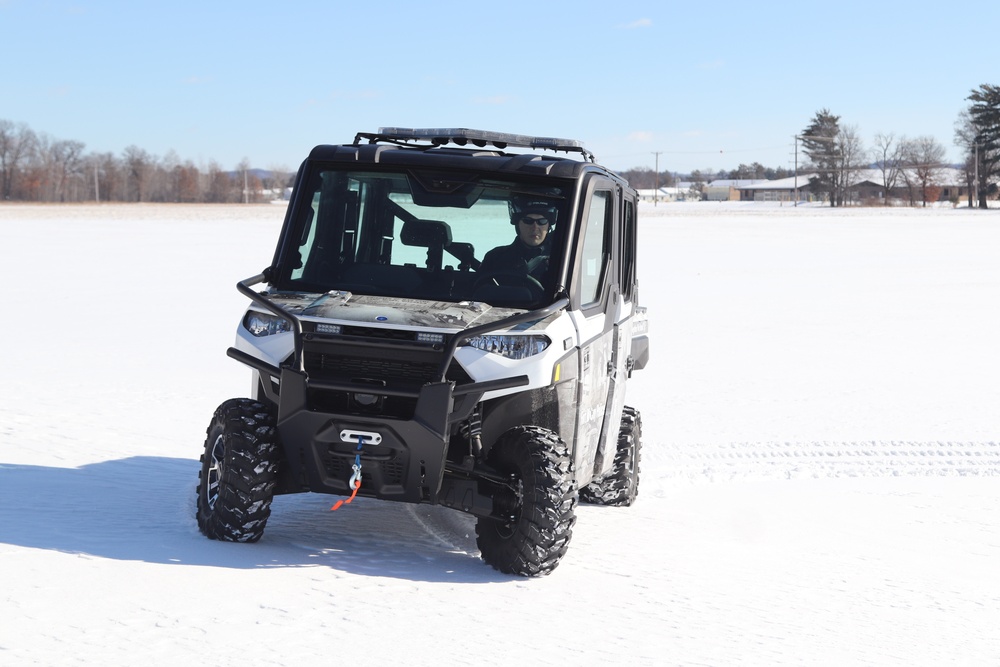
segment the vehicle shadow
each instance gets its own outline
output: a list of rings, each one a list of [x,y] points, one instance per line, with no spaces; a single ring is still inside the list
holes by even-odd
[[[517,579],[497,572],[479,560],[471,518],[440,507],[408,505],[360,498],[332,513],[329,507],[340,497],[311,494],[275,497],[265,536],[256,544],[225,543],[206,539],[198,530],[193,513],[199,462],[189,459],[139,456],[69,468],[0,464],[0,543],[115,559],[168,564],[240,568],[326,567],[344,572],[419,581],[483,583]]]

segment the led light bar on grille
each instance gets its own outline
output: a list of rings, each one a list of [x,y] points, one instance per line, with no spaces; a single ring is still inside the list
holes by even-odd
[[[324,323],[317,323],[314,330],[318,333],[334,335],[338,335],[342,333],[343,329],[341,325]]]

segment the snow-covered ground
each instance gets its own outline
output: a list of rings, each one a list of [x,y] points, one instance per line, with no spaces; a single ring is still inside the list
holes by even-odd
[[[984,665],[1000,663],[1000,249],[1000,213],[959,210],[845,210],[703,203],[643,206],[640,295],[651,313],[652,363],[629,384],[630,403],[642,410],[645,436],[639,501],[631,509],[581,506],[570,552],[552,576],[531,580],[502,576],[479,561],[469,518],[446,510],[360,500],[332,514],[329,496],[278,497],[265,537],[256,545],[217,543],[200,536],[193,517],[194,489],[205,427],[217,403],[249,391],[248,371],[225,355],[245,303],[233,285],[268,265],[283,213],[281,206],[0,206],[0,263],[4,276],[0,426],[0,665],[297,665],[314,664]]]

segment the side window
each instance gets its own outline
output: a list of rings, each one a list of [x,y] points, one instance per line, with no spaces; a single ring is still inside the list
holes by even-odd
[[[632,300],[634,296],[636,277],[636,238],[637,234],[636,225],[635,205],[633,201],[625,200],[623,207],[621,243],[621,268],[620,283],[623,295],[626,300]]]
[[[317,226],[316,221],[318,217],[320,200],[320,193],[316,192],[313,197],[311,208],[303,229],[303,234],[299,243],[299,266],[292,269],[291,276],[292,279],[299,279],[303,277],[305,261],[311,254],[316,238],[316,230]]]
[[[592,199],[586,225],[581,267],[579,273],[581,301],[583,305],[591,304],[599,300],[601,295],[604,275],[609,259],[612,210],[610,203],[614,199],[609,191],[596,191]]]

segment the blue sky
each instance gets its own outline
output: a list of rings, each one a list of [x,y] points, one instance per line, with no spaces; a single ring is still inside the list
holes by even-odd
[[[876,132],[936,137],[953,161],[961,157],[953,143],[954,123],[970,91],[984,83],[1000,84],[1000,44],[989,38],[1000,20],[1000,4],[983,1],[921,9],[917,3],[842,1],[838,3],[611,1],[406,2],[312,1],[293,2],[34,0],[0,0],[0,119],[23,123],[52,138],[83,141],[87,152],[119,152],[133,144],[161,158],[173,151],[181,160],[232,168],[245,158],[255,167],[294,169],[314,144],[350,142],[357,131],[373,131],[382,126],[463,127],[579,139],[611,168],[653,167],[658,158],[660,170],[727,169],[756,161],[770,167],[793,165],[793,139],[820,108],[828,108],[871,145]]]

